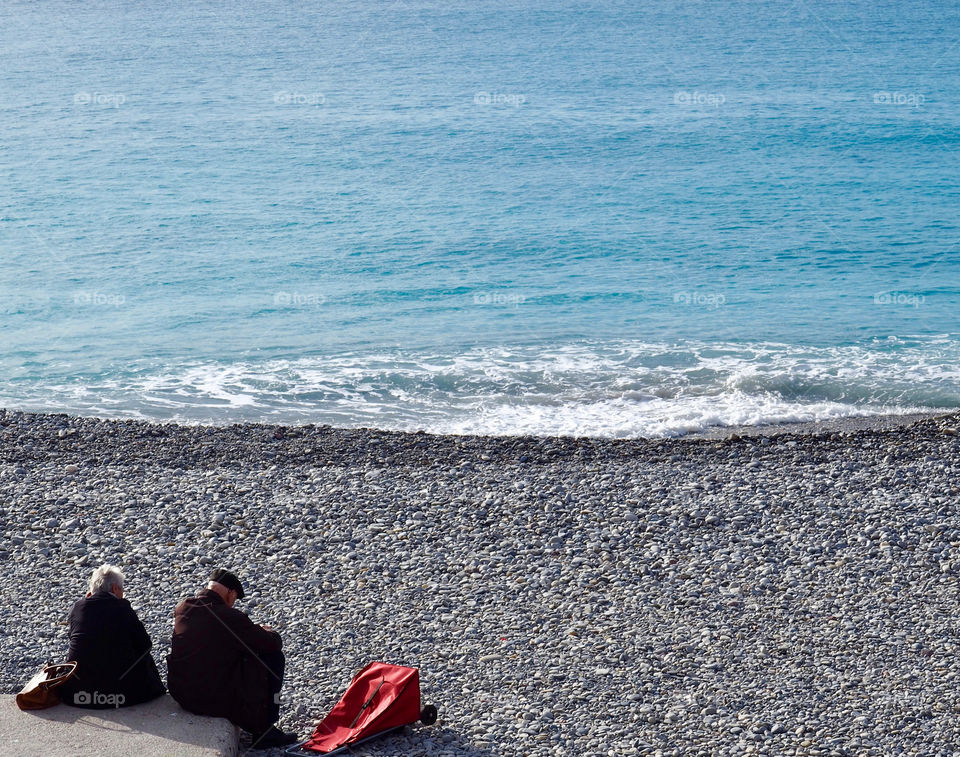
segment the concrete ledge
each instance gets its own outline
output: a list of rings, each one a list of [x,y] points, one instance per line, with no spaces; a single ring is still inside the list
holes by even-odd
[[[199,716],[186,712],[168,695],[148,703],[124,708],[104,710],[86,710],[62,704],[50,709],[24,712],[17,708],[14,695],[0,696],[0,754],[22,757],[49,757],[52,753],[78,757],[235,757],[238,750],[238,729],[225,719]]]

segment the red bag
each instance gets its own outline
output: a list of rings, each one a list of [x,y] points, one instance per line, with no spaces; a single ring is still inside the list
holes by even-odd
[[[418,669],[377,662],[366,666],[355,676],[340,700],[317,727],[309,740],[289,750],[287,754],[327,754],[347,745],[352,745],[421,720],[428,725],[436,721],[436,707],[429,706],[421,710]]]

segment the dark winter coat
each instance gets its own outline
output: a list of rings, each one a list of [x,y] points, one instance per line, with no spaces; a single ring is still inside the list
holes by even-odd
[[[78,663],[75,675],[57,690],[62,701],[70,705],[98,709],[132,705],[151,700],[163,694],[165,690],[150,652],[152,645],[151,639],[128,601],[102,590],[75,603],[69,615],[70,642],[67,658]]]
[[[230,608],[215,591],[203,590],[196,596],[182,601],[176,608],[171,653],[168,657],[168,684],[171,695],[184,709],[197,714],[227,718],[236,725],[253,733],[261,732],[272,723],[271,709],[273,704],[268,669],[257,655],[280,651],[282,644],[279,634],[256,625],[241,611]]]

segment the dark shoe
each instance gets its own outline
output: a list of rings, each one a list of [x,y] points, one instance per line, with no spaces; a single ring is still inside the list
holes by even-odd
[[[295,733],[289,732],[284,732],[273,726],[260,734],[251,734],[251,749],[265,749],[289,745],[297,742],[298,738]]]

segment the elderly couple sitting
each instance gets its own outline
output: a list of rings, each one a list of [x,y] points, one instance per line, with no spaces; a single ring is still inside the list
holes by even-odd
[[[198,714],[225,718],[252,734],[252,748],[268,748],[296,742],[295,734],[282,732],[274,726],[279,717],[279,694],[285,669],[280,635],[268,626],[255,624],[233,604],[245,594],[237,575],[219,568],[210,575],[206,588],[176,606],[171,652],[167,658],[170,695],[186,710]],[[69,615],[70,641],[68,659],[78,662],[75,675],[60,688],[62,702],[80,707],[99,708],[128,706],[158,698],[165,690],[150,651],[153,643],[124,594],[124,574],[114,566],[104,565],[93,571],[86,596],[75,604]]]

